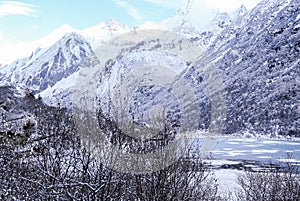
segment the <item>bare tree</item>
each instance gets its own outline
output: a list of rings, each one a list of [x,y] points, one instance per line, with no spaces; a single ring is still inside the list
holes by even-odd
[[[138,175],[121,173],[104,166],[100,159],[83,145],[75,128],[71,114],[65,109],[58,107],[50,107],[43,105],[40,100],[30,100],[27,110],[36,116],[34,124],[25,124],[24,128],[28,135],[23,136],[21,140],[15,140],[17,135],[14,131],[9,134],[1,132],[0,145],[0,197],[9,200],[218,200],[222,199],[217,194],[218,185],[211,172],[203,167],[201,161],[196,161],[191,158],[182,158],[170,166],[156,172]],[[161,133],[164,137],[159,141],[152,140],[144,141],[138,141],[128,136],[119,129],[116,123],[106,118],[100,111],[98,118],[101,131],[106,133],[112,142],[120,146],[125,143],[127,148],[138,153],[142,153],[165,146],[172,138],[171,128],[165,127]],[[3,122],[7,120],[2,118]]]
[[[266,171],[258,172],[247,172],[243,175],[238,178],[238,182],[242,189],[236,193],[238,200],[257,201],[289,201],[300,200],[300,178],[299,174],[295,169],[295,167],[287,164],[287,168],[283,171],[279,171],[279,169],[270,170]]]

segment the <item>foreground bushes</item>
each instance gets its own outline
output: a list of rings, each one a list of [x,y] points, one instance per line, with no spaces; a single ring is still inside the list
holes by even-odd
[[[300,177],[299,173],[300,172],[296,173],[294,167],[288,167],[284,172],[280,172],[276,170],[265,172],[247,172],[242,176],[238,177],[238,183],[242,189],[237,192],[237,196],[238,200],[255,201],[293,201],[300,200]]]
[[[41,108],[41,105],[34,105],[32,109],[36,116],[36,120],[34,128],[30,128],[30,135],[22,136],[22,144],[18,141],[12,140],[17,133],[13,133],[9,136],[5,133],[0,133],[1,137],[0,146],[0,195],[2,199],[7,200],[212,200],[221,200],[217,193],[218,189],[217,182],[210,171],[202,167],[200,163],[189,162],[181,160],[165,169],[154,173],[142,175],[135,175],[120,173],[113,170],[109,169],[101,164],[97,156],[93,155],[82,146],[71,118],[64,110],[57,108]],[[120,139],[117,143],[121,143]]]
[[[41,105],[33,105],[32,109],[37,118],[34,126],[24,127],[25,131],[30,135],[23,135],[16,140],[17,133],[13,131],[9,133],[0,131],[0,195],[3,200],[207,200],[211,201],[224,200],[229,200],[218,195],[218,182],[211,171],[203,167],[200,162],[182,159],[165,169],[151,174],[135,175],[119,173],[102,165],[97,157],[93,155],[82,146],[71,118],[66,111],[55,108],[41,108]],[[238,200],[300,200],[299,189],[300,189],[299,176],[294,174],[291,168],[284,173],[275,172],[255,173],[248,172],[238,179],[242,189],[236,194]],[[130,139],[115,134],[120,134],[112,122],[102,121],[103,129],[107,129],[106,132],[117,131],[111,135],[112,140],[121,147],[123,142],[130,143]],[[149,143],[149,149],[156,148],[157,143]],[[168,138],[163,144],[168,142]]]

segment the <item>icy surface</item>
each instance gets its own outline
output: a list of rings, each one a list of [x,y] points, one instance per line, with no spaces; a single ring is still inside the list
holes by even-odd
[[[294,164],[300,166],[300,140],[279,140],[257,139],[233,138],[221,138],[217,139],[217,143],[215,147],[211,151],[211,157],[215,160],[212,164],[216,165],[225,164],[234,164],[238,163],[242,161],[256,161],[267,164],[270,163],[274,163],[278,164],[281,162],[286,162]],[[203,143],[203,139],[199,139],[195,141],[197,141],[199,146]],[[291,154],[291,159],[288,158],[288,154]],[[230,161],[223,161],[228,160]]]

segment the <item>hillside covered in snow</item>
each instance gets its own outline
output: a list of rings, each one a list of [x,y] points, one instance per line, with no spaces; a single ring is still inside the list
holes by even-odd
[[[192,0],[172,17],[161,22],[151,22],[139,27],[131,28],[114,20],[83,30],[77,30],[66,25],[48,36],[48,45],[37,49],[28,57],[20,59],[0,69],[1,85],[13,85],[32,90],[36,97],[41,96],[46,104],[55,104],[59,102],[69,108],[72,104],[72,96],[74,92],[77,78],[82,68],[88,66],[93,67],[102,63],[97,54],[97,48],[106,42],[121,34],[152,28],[170,31],[184,36],[203,50],[202,58],[211,63],[218,69],[223,81],[226,105],[226,112],[225,125],[222,132],[227,133],[249,132],[262,134],[299,136],[299,53],[299,2],[295,0],[286,0],[272,1],[264,0],[248,12],[243,6],[233,13],[218,13],[205,26],[197,23],[195,19],[195,13],[197,9]],[[175,45],[164,41],[155,42],[151,48],[144,52],[148,41],[140,41],[138,43],[123,49],[123,53],[107,63],[99,79],[98,91],[104,100],[108,95],[108,84],[112,88],[135,66],[141,65],[145,61],[152,65],[165,65],[174,70],[194,88],[199,108],[194,110],[200,113],[199,129],[207,129],[211,119],[211,98],[207,90],[202,76],[189,61],[163,51],[160,47]],[[134,100],[147,105],[147,101],[163,104],[167,94],[159,89],[142,88]],[[168,100],[165,106],[171,108],[173,113],[180,112],[178,103]],[[146,92],[157,94],[151,99],[143,98]],[[141,110],[147,110],[146,106]]]

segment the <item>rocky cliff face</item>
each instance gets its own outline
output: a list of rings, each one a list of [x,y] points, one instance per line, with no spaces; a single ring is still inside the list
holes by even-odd
[[[0,140],[4,142],[4,139],[8,140],[9,139],[18,141],[22,141],[25,139],[30,137],[31,133],[34,129],[36,122],[33,114],[23,108],[22,109],[22,105],[29,102],[34,96],[28,92],[24,90],[18,90],[12,87],[8,87],[2,86],[4,87],[0,87],[0,112],[1,116],[0,131],[1,135]]]
[[[299,14],[299,2],[295,0],[267,1],[261,2],[258,6],[237,20],[226,26],[206,50],[200,60],[208,59],[220,72],[225,87],[226,109],[226,125],[222,132],[227,133],[247,132],[276,135],[299,135],[300,118],[299,113],[299,78],[300,74],[299,39]],[[155,65],[161,65],[168,66],[164,62],[171,66],[180,66],[179,74],[190,83],[198,98],[201,117],[199,124],[200,128],[207,128],[211,119],[211,98],[205,89],[202,75],[196,72],[193,66],[173,58],[170,60],[166,59],[166,55],[152,53],[147,54],[146,46],[135,47],[134,51],[144,50],[134,54],[128,59],[120,55],[111,69],[104,77],[103,90],[107,89],[107,82],[114,88],[128,70],[128,67],[141,66],[146,62]],[[165,91],[153,88],[145,90],[161,98],[156,104],[161,104],[167,100]],[[147,106],[143,93],[137,92],[141,95],[132,102],[140,102]],[[169,101],[168,105],[173,107],[174,111],[178,111],[176,104]],[[202,41],[198,38],[194,38],[197,42]],[[162,42],[159,47],[167,45]],[[147,61],[140,58],[147,58]]]
[[[243,18],[238,22],[231,25],[223,31],[208,49],[208,53],[217,67],[221,70],[225,84],[228,110],[227,111],[227,133],[237,132],[241,129],[247,129],[262,133],[285,134],[298,135],[300,123],[299,114],[299,81],[300,71],[299,40],[300,36],[299,27],[299,20],[300,13],[299,2],[295,0],[288,1],[283,0],[279,1],[263,1]]]
[[[27,154],[31,155],[37,150],[42,148],[46,144],[50,142],[46,140],[52,139],[55,136],[59,136],[65,139],[70,139],[70,136],[74,134],[72,119],[67,110],[57,107],[52,107],[44,104],[41,99],[35,99],[33,92],[27,89],[17,88],[9,86],[0,86],[0,137],[1,151],[10,151],[10,154],[15,153],[21,154],[25,157],[29,157]]]

